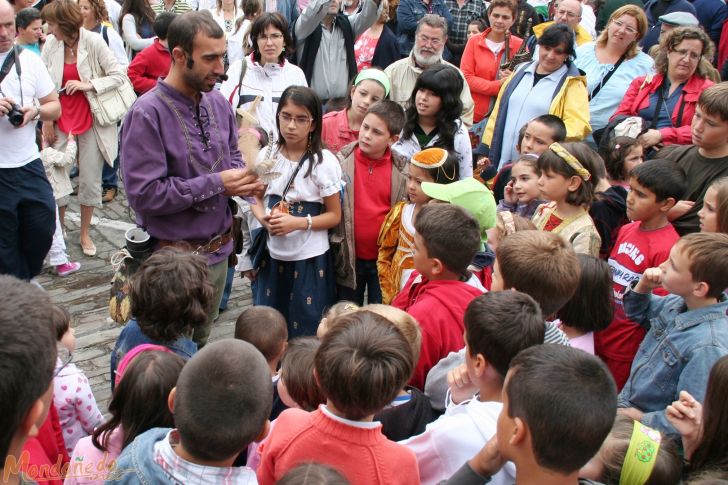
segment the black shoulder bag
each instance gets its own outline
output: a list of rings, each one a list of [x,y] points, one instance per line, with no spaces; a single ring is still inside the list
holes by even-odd
[[[589,98],[590,102],[594,98],[607,83],[611,77],[616,71],[625,59],[624,54],[617,62],[613,67],[601,80],[598,86],[590,93]]]

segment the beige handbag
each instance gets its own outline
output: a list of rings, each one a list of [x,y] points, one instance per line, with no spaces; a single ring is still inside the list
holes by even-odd
[[[112,89],[100,94],[93,90],[85,92],[94,120],[101,126],[110,126],[115,125],[122,120],[137,98],[132,85],[128,77],[124,74],[124,81],[118,88]],[[101,65],[94,49],[90,49],[89,54],[91,65],[91,69],[95,78],[102,77],[106,75]]]
[[[101,94],[91,91],[86,92],[87,97],[94,120],[102,126],[108,126],[115,125],[122,120],[135,101],[137,97],[130,82],[127,77],[119,88],[110,90]]]

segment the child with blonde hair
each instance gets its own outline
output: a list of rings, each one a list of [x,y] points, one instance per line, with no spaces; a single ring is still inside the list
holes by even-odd
[[[382,423],[382,433],[392,441],[400,441],[423,432],[427,424],[433,421],[436,417],[427,397],[417,388],[407,385],[399,393],[395,399],[373,418]],[[404,335],[412,349],[414,361],[418,361],[422,339],[421,331],[418,322],[412,316],[400,309],[387,305],[374,304],[364,307],[365,310],[381,315],[395,325]]]

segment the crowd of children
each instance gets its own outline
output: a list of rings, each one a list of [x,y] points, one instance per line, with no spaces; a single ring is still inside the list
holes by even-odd
[[[699,481],[706,472],[728,480],[727,418],[728,362],[728,178],[721,177],[728,154],[728,85],[716,85],[701,94],[693,124],[693,146],[671,148],[647,162],[639,142],[616,136],[600,155],[584,143],[566,143],[564,123],[552,115],[539,116],[522,127],[517,157],[495,181],[494,191],[470,176],[471,161],[458,150],[460,100],[442,88],[462,80],[445,66],[420,76],[408,111],[385,99],[390,87],[377,69],[364,70],[353,83],[349,108],[324,118],[316,93],[305,87],[287,87],[278,102],[278,137],[258,158],[274,163],[265,195],[244,203],[261,227],[249,243],[255,305],[238,316],[233,337],[198,347],[196,333],[209,331],[207,313],[214,297],[204,257],[167,247],[149,256],[130,281],[131,314],[110,356],[111,400],[106,418],[100,413],[85,375],[71,361],[75,338],[70,315],[32,285],[0,276],[0,292],[10,304],[0,304],[0,413],[5,476],[14,484],[42,478],[55,483],[338,483],[366,484],[595,483],[637,485]],[[321,141],[336,136],[334,118],[349,124],[336,158]]]

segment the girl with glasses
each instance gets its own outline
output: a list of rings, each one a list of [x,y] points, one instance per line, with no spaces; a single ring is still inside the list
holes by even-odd
[[[272,148],[261,152],[259,160],[272,155],[275,161],[272,171],[282,174],[267,184],[264,199],[259,197],[251,209],[264,228],[253,232],[253,247],[263,247],[262,256],[252,258],[258,274],[253,284],[254,304],[273,307],[280,311],[287,320],[289,338],[314,335],[324,311],[336,301],[334,265],[330,258],[328,230],[339,224],[341,216],[341,168],[335,156],[322,147],[322,112],[321,101],[313,90],[307,87],[293,86],[287,88],[281,96],[276,115],[278,142]]]

